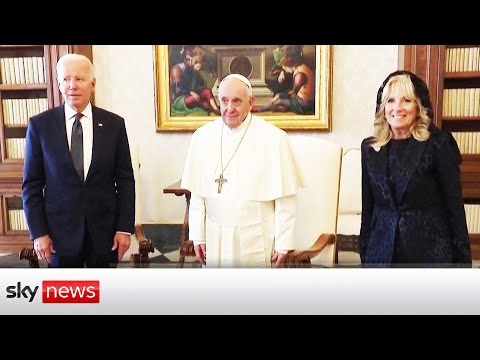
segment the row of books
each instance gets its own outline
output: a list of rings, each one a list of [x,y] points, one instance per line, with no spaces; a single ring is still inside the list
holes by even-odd
[[[3,123],[6,125],[28,125],[28,119],[33,116],[48,109],[48,102],[47,98],[33,98],[29,99],[2,99],[3,119]]]
[[[46,83],[45,61],[45,57],[17,57],[13,58],[0,58],[0,80],[2,84],[39,84]]]
[[[28,227],[25,215],[23,209],[9,209],[8,212],[9,229],[13,231],[28,231]]]
[[[456,141],[461,153],[464,154],[480,154],[480,132],[451,132]]]
[[[26,139],[24,138],[7,138],[6,140],[5,138],[6,151],[7,159],[25,159]]]
[[[480,116],[480,88],[462,88],[458,89],[444,89],[443,94],[442,115],[446,117],[459,117]]]
[[[476,71],[480,71],[480,47],[463,47],[461,48],[447,48],[445,54],[445,72],[457,72]]]
[[[465,204],[465,212],[466,216],[468,233],[471,234],[480,234],[480,204]]]

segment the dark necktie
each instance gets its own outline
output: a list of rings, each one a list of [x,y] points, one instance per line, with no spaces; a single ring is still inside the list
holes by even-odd
[[[82,126],[80,120],[83,116],[80,112],[75,115],[75,120],[72,128],[71,141],[71,153],[74,165],[82,181],[84,180],[84,166],[83,155],[84,157],[83,150],[83,133]]]

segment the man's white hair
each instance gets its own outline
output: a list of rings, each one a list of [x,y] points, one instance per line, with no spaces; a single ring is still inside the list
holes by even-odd
[[[94,72],[94,67],[92,63],[89,58],[81,54],[70,53],[62,56],[58,61],[56,67],[57,75],[63,69],[65,61],[72,60],[82,61],[86,63],[88,65],[90,78],[92,81],[95,77]]]

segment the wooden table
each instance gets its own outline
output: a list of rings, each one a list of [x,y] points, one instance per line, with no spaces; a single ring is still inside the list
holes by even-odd
[[[189,190],[181,188],[180,185],[181,179],[171,185],[163,189],[163,193],[168,194],[174,194],[177,196],[181,196],[185,195],[186,201],[186,207],[183,225],[182,226],[180,241],[180,248],[179,267],[183,267],[185,259],[185,256],[195,256],[193,242],[188,239],[188,221],[189,209],[191,194]]]

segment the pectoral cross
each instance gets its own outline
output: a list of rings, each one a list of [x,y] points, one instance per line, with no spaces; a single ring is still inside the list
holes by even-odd
[[[227,182],[227,179],[224,179],[223,174],[224,173],[221,173],[218,179],[215,180],[216,183],[218,183],[218,193],[221,193],[222,187],[224,185],[222,184]]]

